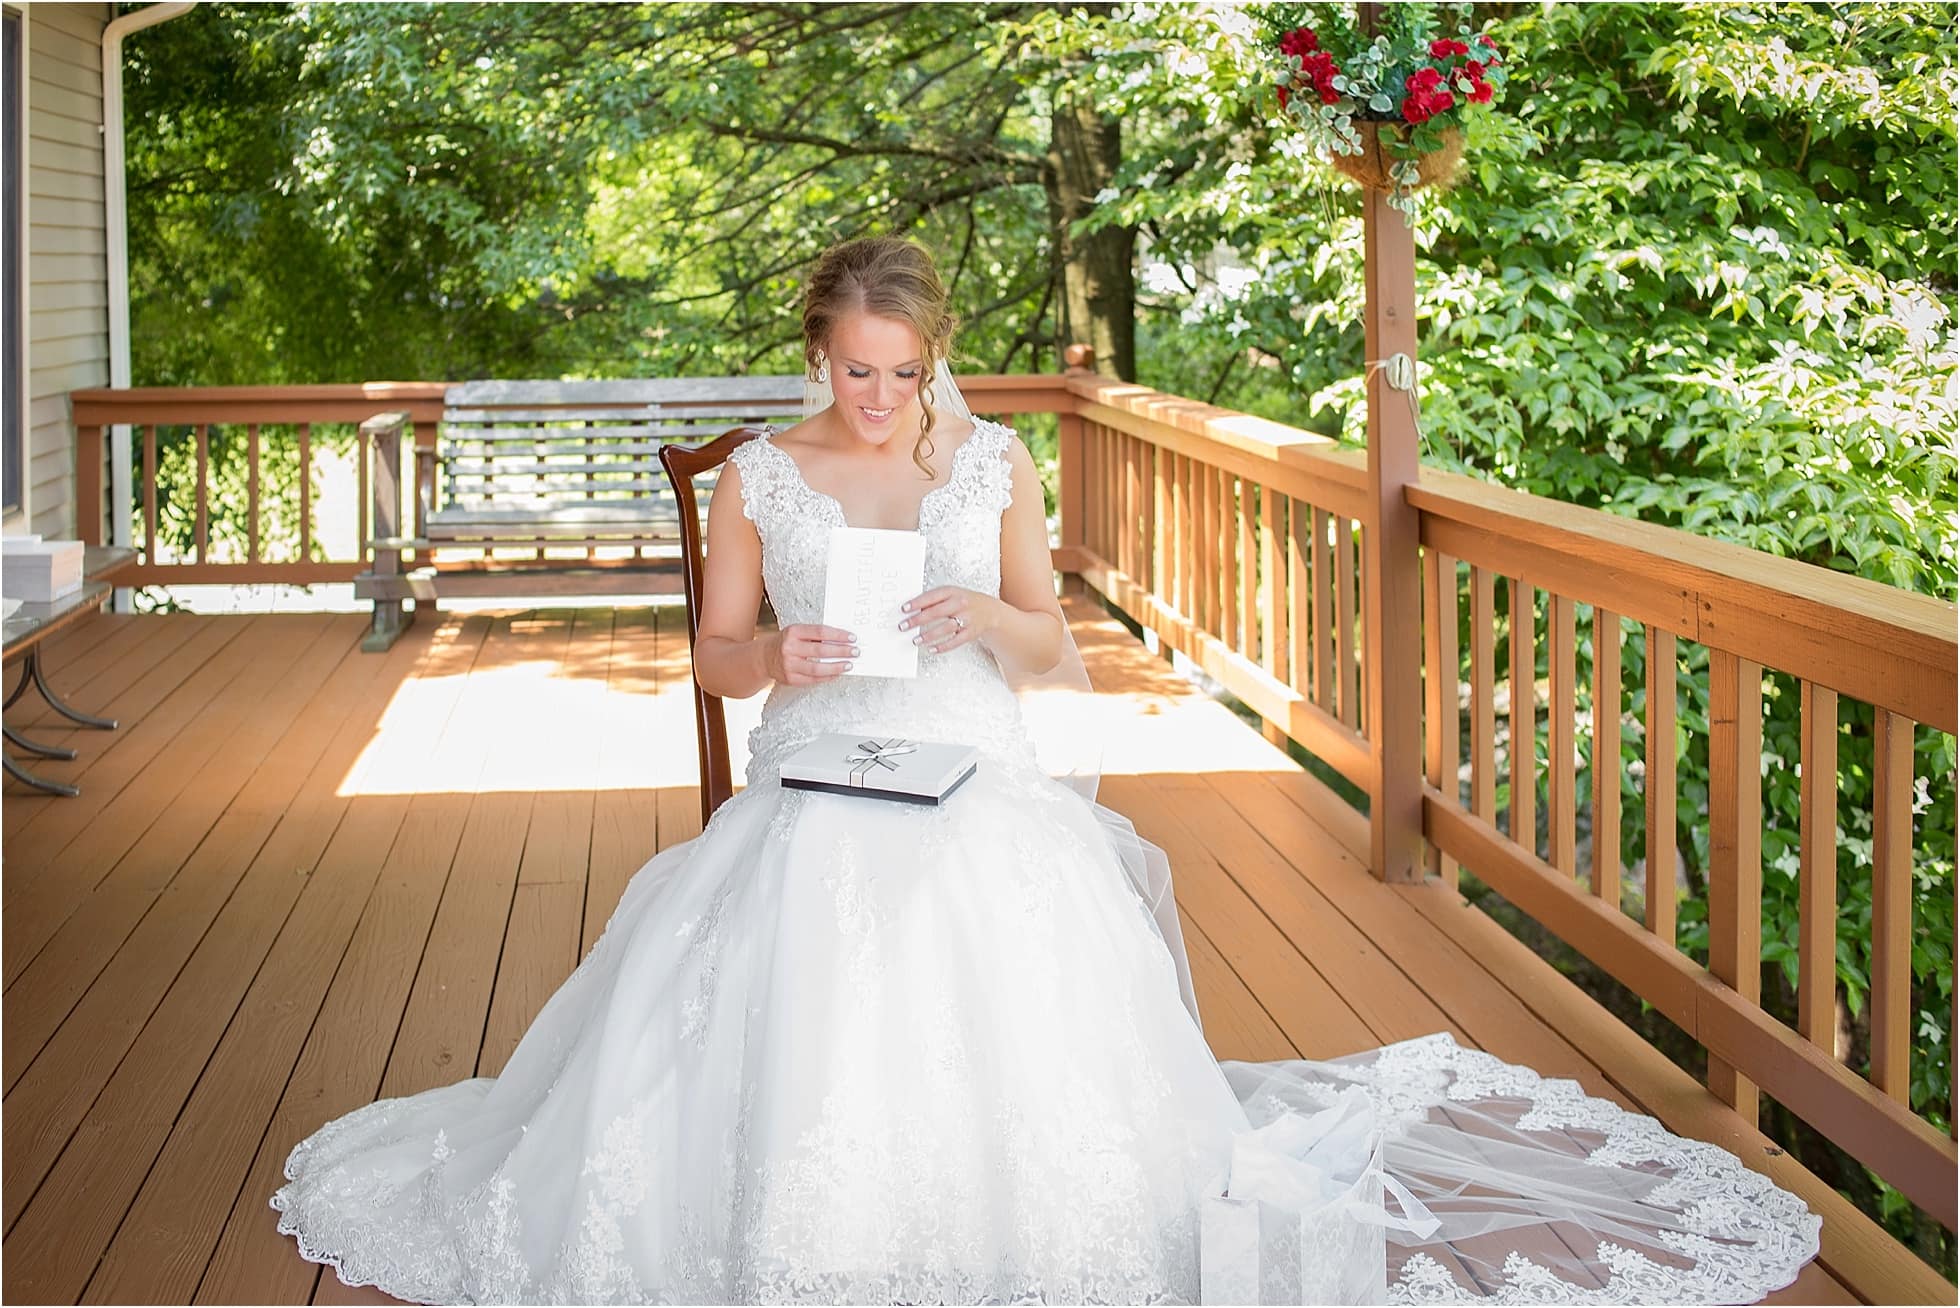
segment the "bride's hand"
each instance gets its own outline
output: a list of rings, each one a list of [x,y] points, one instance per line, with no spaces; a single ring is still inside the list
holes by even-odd
[[[764,668],[773,681],[794,686],[818,684],[840,677],[852,664],[851,657],[860,652],[852,633],[822,624],[794,623],[764,639]]]
[[[914,640],[927,652],[946,652],[978,639],[999,624],[1003,600],[961,587],[946,586],[930,589],[903,606],[904,616],[899,625],[901,630],[917,630]]]

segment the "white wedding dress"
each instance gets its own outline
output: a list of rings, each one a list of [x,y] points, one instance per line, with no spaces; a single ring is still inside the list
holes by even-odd
[[[1008,682],[982,645],[922,656],[917,679],[857,677],[771,691],[750,741],[747,783],[694,839],[659,852],[630,881],[601,939],[538,1015],[501,1074],[373,1104],[326,1124],[292,1150],[272,1206],[304,1257],[334,1266],[342,1279],[418,1302],[1236,1302],[1386,1298],[1397,1301],[1744,1302],[1787,1284],[1817,1249],[1817,1217],[1728,1154],[1438,1035],[1327,1063],[1217,1064],[1206,1047],[1160,929],[1113,850],[1132,826],[1042,771]],[[798,745],[828,730],[977,744],[981,768],[939,808],[782,788],[774,769]],[[765,434],[732,455],[762,543],[767,594],[781,623],[821,621],[826,534],[844,515]],[[927,582],[998,594],[1000,513],[1009,501],[1008,428],[982,420],[920,509]]]

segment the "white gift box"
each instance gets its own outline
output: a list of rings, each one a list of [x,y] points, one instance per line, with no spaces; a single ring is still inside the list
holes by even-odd
[[[1424,1239],[1437,1228],[1436,1218],[1383,1168],[1384,1132],[1364,1090],[1349,1088],[1332,1107],[1309,1116],[1291,1112],[1234,1140],[1228,1182],[1201,1202],[1201,1301],[1205,1304],[1378,1304],[1387,1302],[1387,1228],[1409,1231]]]
[[[781,762],[780,777],[783,787],[871,797],[925,805],[939,805],[976,771],[980,753],[972,746],[876,734],[823,733]]]
[[[7,597],[32,602],[46,602],[60,598],[81,588],[84,581],[84,543],[78,540],[49,541],[33,536],[0,538],[0,589]]]

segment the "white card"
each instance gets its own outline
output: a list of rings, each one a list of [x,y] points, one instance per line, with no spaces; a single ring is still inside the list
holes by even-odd
[[[897,629],[904,616],[899,606],[922,593],[926,541],[917,531],[843,527],[830,530],[823,624],[854,633],[860,650],[846,676],[918,677],[920,647],[912,641],[916,631]]]

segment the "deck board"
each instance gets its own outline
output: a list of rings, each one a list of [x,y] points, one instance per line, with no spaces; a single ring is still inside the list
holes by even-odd
[[[359,751],[362,711],[391,676],[397,679],[409,669],[410,650],[396,656],[353,666],[307,709],[217,825],[5,1097],[5,1217],[10,1227],[90,1107],[140,1039],[146,1044],[130,1065],[140,1094],[140,1078],[160,1066],[149,1059],[175,1053],[159,1043],[158,1031],[176,1029],[170,1016],[156,1032],[148,1026],[167,999],[220,1020],[224,988],[235,981],[241,991],[257,963],[248,941],[278,927],[297,884],[295,870],[306,867],[339,818],[314,796],[343,773]],[[184,1052],[201,1064],[210,1046]]]
[[[269,696],[223,740],[223,747],[94,888],[66,885],[59,904],[47,906],[50,913],[72,904],[73,909],[5,991],[5,1084],[10,1086],[162,894],[201,848],[311,699],[351,652],[360,621],[350,618],[322,629],[298,649],[268,643],[264,657],[287,670],[278,682],[283,693]],[[26,916],[34,906],[18,903],[7,912]]]
[[[197,628],[189,642],[147,666],[121,694],[85,705],[91,711],[120,721],[118,731],[46,732],[48,743],[66,743],[79,751],[75,761],[36,760],[34,768],[48,779],[81,785],[79,797],[24,796],[17,814],[10,789],[6,820],[0,829],[22,852],[4,896],[9,909],[16,894],[31,884],[27,873],[65,854],[69,842],[117,799],[123,787],[146,772],[148,765],[224,686],[236,666],[236,653],[227,660],[225,653],[254,621],[248,618],[230,618]]]
[[[672,608],[535,610],[424,619],[385,657],[358,654],[358,617],[103,615],[94,640],[68,635],[49,649],[56,687],[84,707],[125,717],[122,732],[79,732],[84,799],[54,801],[9,790],[4,803],[6,936],[5,1298],[30,1301],[382,1302],[297,1258],[266,1205],[290,1146],[323,1121],[363,1104],[499,1070],[536,1012],[601,934],[629,879],[654,854],[700,834],[685,617]],[[1700,1087],[1490,922],[1439,888],[1386,887],[1365,872],[1366,823],[1232,713],[1196,691],[1096,605],[1067,601],[1090,673],[1116,708],[1101,797],[1168,852],[1208,1041],[1224,1059],[1322,1058],[1438,1030],[1745,1152],[1753,1137]],[[1923,1300],[1941,1283],[1812,1177],[1804,1195],[1826,1215],[1826,1255],[1775,1301]],[[738,784],[755,703],[729,706]],[[1800,1168],[1756,1150],[1750,1163],[1801,1189]]]

